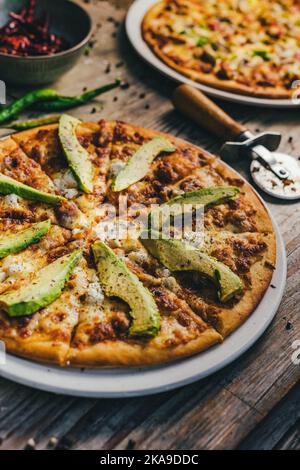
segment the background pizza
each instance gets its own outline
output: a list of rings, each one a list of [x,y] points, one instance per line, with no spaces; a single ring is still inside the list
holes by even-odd
[[[144,38],[156,55],[172,68],[198,82],[225,90],[270,98],[287,98],[291,96],[293,82],[300,79],[300,6],[298,0],[283,0],[275,2],[271,0],[225,0],[221,2],[217,0],[163,0],[154,5],[145,16],[142,27]]]
[[[0,303],[0,339],[4,340],[9,352],[36,360],[68,365],[86,366],[121,365],[128,366],[162,363],[199,352],[221,341],[241,324],[253,311],[270,283],[276,256],[275,237],[270,219],[263,205],[249,186],[215,157],[201,149],[174,137],[123,123],[102,120],[98,123],[78,123],[75,128],[76,144],[84,150],[87,157],[86,166],[92,166],[92,189],[82,190],[83,181],[78,178],[78,171],[66,157],[57,125],[46,126],[17,134],[1,142],[0,149],[0,274],[1,280]],[[104,220],[110,225],[115,221],[107,214],[106,203],[117,207],[120,194],[128,197],[132,220],[136,217],[133,209],[136,203],[143,204],[146,215],[152,204],[163,205],[176,198],[218,188],[235,188],[234,195],[206,206],[205,214],[205,240],[200,250],[241,282],[241,289],[227,301],[221,301],[214,284],[194,271],[167,268],[165,261],[154,255],[141,240],[129,237],[117,240],[101,230]],[[158,152],[145,175],[120,192],[115,190],[117,178],[135,155],[158,138],[169,143],[169,150]],[[33,299],[28,294],[38,282],[39,273],[49,271],[54,264],[69,270],[64,282],[59,285],[59,294],[52,299],[53,284],[57,290],[58,277],[40,284],[43,306],[30,313]],[[119,269],[116,284],[106,291],[104,283],[104,271],[100,275],[95,248],[99,239]],[[152,330],[141,335],[140,315],[145,298],[156,312]],[[122,288],[123,279],[130,284],[128,290],[136,288],[142,293],[134,304],[140,306],[133,314]],[[13,303],[13,310],[9,310],[9,299],[27,291],[26,303]],[[15,242],[21,239],[24,244],[12,253],[5,252],[8,240]],[[28,187],[43,193],[43,201],[28,196]],[[39,231],[34,241],[24,243],[24,233]],[[24,185],[14,192],[11,181]],[[120,272],[124,276],[118,286]]]

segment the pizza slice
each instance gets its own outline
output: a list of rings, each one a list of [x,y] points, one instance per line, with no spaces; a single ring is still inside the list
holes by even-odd
[[[60,271],[63,261],[78,251],[78,241],[72,239],[71,232],[54,224],[38,243],[34,243],[25,249],[7,256],[0,261],[1,292],[0,299],[0,337],[5,343],[8,352],[42,361],[64,364],[70,343],[72,332],[77,323],[79,311],[79,294],[76,288],[76,270],[69,277],[70,271],[60,279]],[[19,234],[33,225],[24,225],[4,222],[9,234]],[[51,279],[47,273],[56,263],[56,272],[52,268]],[[59,284],[59,291],[57,291],[57,281]],[[28,314],[24,316],[25,308]],[[29,308],[33,309],[31,314]]]
[[[218,158],[199,148],[190,144],[188,147],[183,140],[171,138],[165,134],[138,128],[118,121],[115,128],[111,157],[109,176],[110,181],[107,196],[109,202],[117,206],[121,197],[126,197],[131,216],[144,210],[148,213],[151,205],[161,204],[190,192],[205,188],[214,188],[228,185],[237,187],[240,191],[235,197],[224,204],[220,204],[206,209],[205,218],[205,225],[208,229],[231,230],[238,233],[252,231],[266,232],[271,233],[273,229],[270,219],[262,203],[255,193],[247,186],[246,182],[221,162]],[[175,151],[167,154],[163,152],[154,159],[144,177],[121,192],[113,191],[113,183],[116,177],[124,168],[133,155],[158,135],[168,139],[175,148]]]
[[[114,123],[103,120],[98,123],[93,122],[87,123],[80,123],[76,129],[76,134],[78,142],[88,153],[93,166],[93,190],[92,194],[85,194],[79,189],[77,180],[69,165],[62,148],[58,133],[58,125],[50,125],[14,134],[13,138],[20,146],[28,156],[40,164],[44,171],[52,181],[57,192],[68,199],[75,202],[83,212],[88,213],[91,207],[102,203],[106,190],[106,176],[110,153],[114,127]]]
[[[119,256],[123,257],[131,271],[135,273],[144,284],[154,289],[163,287],[174,293],[178,297],[186,302],[195,314],[199,315],[205,322],[211,325],[224,337],[228,335],[242,323],[243,323],[260,301],[263,294],[269,285],[273,274],[276,249],[276,242],[273,234],[251,233],[232,234],[232,232],[206,231],[199,247],[195,242],[196,237],[184,241],[189,244],[194,243],[193,248],[197,248],[230,269],[241,280],[242,290],[226,302],[220,302],[214,280],[208,278],[204,271],[184,271],[181,267],[183,260],[178,258],[175,246],[171,248],[171,256],[174,264],[178,263],[178,269],[172,271],[158,259],[154,258],[139,240],[130,239],[117,242]]]
[[[245,321],[259,303],[271,280],[275,266],[276,242],[273,234],[251,233],[234,234],[230,232],[215,232],[206,232],[205,241],[201,246],[200,250],[229,268],[240,280],[242,284],[241,292],[225,302],[221,302],[214,283],[200,272],[196,271],[187,271],[165,272],[169,276],[175,278],[174,287],[178,296],[185,299],[194,312],[201,316],[207,323],[211,325],[224,337],[229,334]],[[173,257],[177,255],[174,250]]]
[[[16,219],[23,219],[36,220],[50,218],[55,221],[55,213],[52,205],[46,204],[42,200],[38,198],[38,194],[30,198],[20,197],[18,187],[19,183],[23,184],[38,191],[55,196],[55,191],[52,182],[42,170],[39,164],[27,157],[20,147],[10,138],[2,141],[0,148],[0,174],[12,179],[12,187],[15,183],[15,192],[8,193],[5,188],[5,181],[3,184],[4,188],[1,194],[1,184],[0,187],[0,217],[8,217]]]
[[[82,274],[84,291],[78,324],[76,328],[69,354],[69,362],[73,365],[98,366],[133,366],[158,364],[196,353],[222,340],[221,335],[193,312],[186,302],[171,291],[160,285],[153,286],[144,279],[143,284],[135,275],[127,258],[122,250],[114,248],[113,252],[118,261],[112,264],[113,268],[109,273],[111,282],[121,274],[113,272],[118,262],[123,270],[125,264],[130,281],[125,276],[121,285],[115,290],[115,286],[111,287],[113,295],[108,297],[103,290],[101,274],[94,269],[87,269]],[[147,315],[147,309],[151,307],[145,301],[145,294],[149,302],[155,303],[159,317],[159,328],[155,334],[140,336],[133,333],[133,325],[139,321],[138,317]],[[134,306],[140,303],[144,305],[143,309],[135,311]],[[132,288],[131,282],[135,283],[136,289]],[[111,240],[112,245],[116,244]]]

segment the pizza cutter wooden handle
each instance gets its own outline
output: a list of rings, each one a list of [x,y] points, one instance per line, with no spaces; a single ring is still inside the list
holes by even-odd
[[[185,84],[183,84],[176,88],[173,97],[173,103],[176,108],[203,128],[208,130],[219,137],[221,137],[226,140],[236,140],[241,134],[247,130],[245,127],[237,122],[228,115],[212,101],[199,90]]]

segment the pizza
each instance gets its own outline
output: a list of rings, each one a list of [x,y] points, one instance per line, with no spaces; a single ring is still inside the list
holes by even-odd
[[[16,133],[0,142],[0,340],[4,341],[8,352],[31,360],[74,367],[137,366],[159,364],[193,355],[221,342],[251,315],[270,284],[276,260],[276,242],[271,220],[263,204],[248,184],[216,157],[198,147],[170,135],[117,121],[81,122],[65,115],[63,122]],[[198,231],[192,230],[182,239],[175,238],[176,226],[172,218],[170,238],[165,237],[160,226],[154,228],[163,236],[157,240],[141,236],[151,215],[172,206],[173,199],[180,207],[186,201],[203,203],[203,237],[198,239]],[[115,232],[116,223],[127,228],[124,236]],[[121,202],[127,200],[127,213],[123,211]]]
[[[300,6],[298,0],[223,0],[163,0],[154,4],[145,15],[142,25],[143,37],[156,55],[171,68],[197,82],[227,91],[232,91],[242,94],[268,98],[290,98],[300,76]]]

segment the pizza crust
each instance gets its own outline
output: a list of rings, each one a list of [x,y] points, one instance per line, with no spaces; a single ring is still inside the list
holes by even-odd
[[[66,360],[69,349],[69,344],[65,342],[60,342],[50,341],[49,338],[39,335],[22,340],[19,338],[13,338],[1,337],[1,340],[5,342],[6,350],[7,352],[17,356],[26,358],[35,361],[50,364],[56,364],[62,366],[66,365]]]
[[[213,328],[209,328],[197,338],[184,344],[169,348],[161,349],[154,347],[149,343],[144,345],[126,341],[107,341],[91,346],[80,349],[71,348],[68,355],[68,363],[73,366],[95,367],[104,366],[124,366],[129,367],[157,365],[193,355],[202,351],[222,341],[222,337]]]

